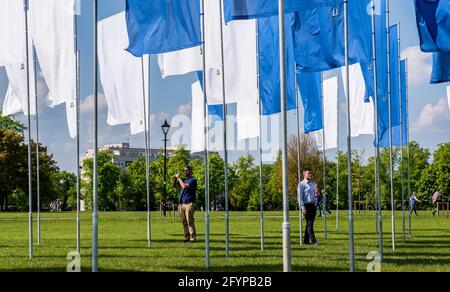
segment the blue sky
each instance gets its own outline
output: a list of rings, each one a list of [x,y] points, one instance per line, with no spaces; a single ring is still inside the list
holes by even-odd
[[[409,67],[409,96],[410,110],[411,140],[416,140],[423,146],[433,151],[439,143],[450,141],[450,112],[445,97],[447,84],[439,85],[430,85],[429,81],[431,70],[431,56],[420,52],[418,45],[419,41],[415,21],[414,9],[412,0],[391,0],[391,23],[401,22],[401,43],[402,57],[408,57]],[[152,125],[151,147],[161,147],[162,133],[160,127],[165,118],[171,119],[176,114],[189,114],[191,97],[190,90],[190,84],[196,80],[196,75],[190,74],[184,76],[162,79],[156,62],[152,57],[151,68],[151,89]],[[90,0],[82,0],[81,15],[78,19],[79,44],[81,52],[81,63],[82,131],[80,136],[82,156],[93,145],[93,141],[92,72],[92,5]],[[66,124],[64,106],[59,106],[53,109],[47,108],[42,100],[40,104],[40,139],[48,148],[49,152],[53,153],[61,169],[73,171],[76,169],[75,153],[76,149],[75,140],[70,139]],[[114,143],[128,142],[133,146],[144,146],[144,135],[131,136],[127,126],[117,126],[111,127],[106,124],[106,107],[105,102],[101,100],[100,105],[99,126],[99,145]],[[123,10],[125,5],[125,0],[99,0],[99,12],[100,20]],[[364,136],[353,139],[353,148],[358,149],[365,149],[366,157],[373,154],[372,137]],[[0,68],[0,101],[2,104],[7,87],[7,82],[4,70]],[[288,114],[289,134],[294,134],[296,130],[296,117],[292,111]],[[340,126],[341,140],[340,146],[343,150],[345,146],[346,125],[342,122]],[[341,92],[341,121],[345,121],[345,102]],[[244,153],[235,151],[229,154],[232,160]],[[18,114],[17,118],[25,122],[24,117]],[[328,156],[333,157],[335,152],[329,151]]]

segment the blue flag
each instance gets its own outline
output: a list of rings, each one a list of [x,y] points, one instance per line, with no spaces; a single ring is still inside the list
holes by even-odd
[[[387,59],[386,54],[387,50],[386,19],[386,0],[377,0],[375,3],[375,29],[377,53],[376,57],[377,59],[377,83],[379,110],[378,120],[380,124],[380,129],[388,126],[387,101]],[[373,54],[373,45],[371,42],[370,47],[370,58],[368,62],[360,62],[366,85],[366,92],[365,101],[369,103],[369,97],[375,97],[375,88]],[[369,40],[373,40],[371,36]]]
[[[157,54],[180,50],[201,45],[200,14],[200,0],[126,0],[126,19],[130,45],[127,50],[136,57],[140,57],[145,54]]]
[[[398,25],[394,25],[389,28],[390,34],[390,61],[389,59],[390,67],[390,88],[391,110],[391,125],[393,130],[392,145],[400,145],[400,141],[399,134],[395,137],[394,134],[394,129],[398,126],[397,132],[399,133],[400,128],[400,81],[399,68],[400,70],[399,58]],[[380,147],[385,148],[390,147],[390,143],[389,118],[389,109],[388,107],[389,103],[386,105],[384,104],[383,110],[387,111],[387,127],[380,127]]]
[[[427,52],[450,51],[450,4],[448,0],[415,0],[416,17],[418,30],[420,39],[421,51]]]
[[[225,21],[228,22],[233,20],[252,19],[273,16],[278,15],[278,1],[274,0],[223,0],[225,16]],[[304,10],[305,9],[315,8],[328,5],[335,2],[337,0],[285,0],[285,12],[287,13]]]
[[[375,28],[377,52],[376,56],[377,60],[377,74],[378,106],[378,121],[379,137],[380,141],[384,134],[389,134],[389,109],[387,83],[388,83],[387,72],[388,61],[386,51],[387,53],[387,40],[386,17],[386,1],[380,0],[375,3],[379,5],[375,9],[380,12],[375,15]],[[369,74],[371,73],[364,69],[368,68],[366,66],[363,70],[363,74]],[[378,141],[374,140],[374,144],[377,145]],[[374,80],[370,82],[374,85]]]
[[[208,105],[208,109],[209,115],[213,117],[213,120],[224,120],[224,114],[223,105]]]
[[[436,18],[438,25],[438,33],[439,45],[443,51],[450,51],[450,1],[448,0],[441,0],[436,13]]]
[[[345,65],[345,45],[344,22],[344,0],[337,0],[329,3],[318,8],[306,9],[295,13],[294,36],[296,61],[299,66],[301,71],[308,72],[319,72],[341,67]],[[349,63],[353,64],[361,62],[368,62],[372,59],[371,52],[371,19],[368,9],[371,0],[350,0],[348,4],[349,24]]]
[[[408,138],[408,127],[409,115],[407,99],[407,88],[406,61],[401,59],[400,65],[400,69],[401,77],[400,75],[401,88],[401,92],[402,118],[403,140],[402,145],[409,143]],[[394,146],[402,146],[396,141],[401,141],[399,127],[395,127],[393,133],[393,138]]]
[[[433,53],[433,67],[431,79],[430,83],[435,84],[449,82],[450,82],[450,52],[435,52],[437,53]]]
[[[224,119],[224,111],[223,104],[218,104],[220,105],[208,105],[208,109],[209,115],[213,117],[213,119],[225,120]],[[198,79],[202,88],[202,90],[204,90],[203,81],[203,73],[202,71],[198,71],[197,73]]]
[[[258,20],[260,71],[260,96],[262,103],[262,109],[263,115],[269,115],[281,112],[280,81],[280,65],[279,42],[279,25],[278,17],[262,18]],[[293,43],[292,26],[294,19],[293,14],[287,14],[285,20],[286,76],[286,88],[287,110],[291,110],[296,108],[295,81],[295,71],[296,73],[295,63]]]
[[[322,99],[321,73],[309,73],[299,72],[297,75],[297,80],[304,109],[304,130],[305,134],[306,134],[323,129]]]

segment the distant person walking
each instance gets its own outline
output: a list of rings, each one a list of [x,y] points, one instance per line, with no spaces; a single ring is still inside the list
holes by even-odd
[[[326,190],[322,190],[322,197],[323,209],[323,213],[324,215],[325,211],[329,214],[333,214],[332,213],[328,208],[328,202]]]
[[[304,180],[299,183],[297,191],[298,200],[301,207],[302,212],[307,222],[304,238],[304,244],[311,244],[317,245],[318,243],[315,237],[314,230],[314,223],[317,211],[316,206],[317,201],[316,194],[316,185],[312,179],[312,171],[309,169],[305,169],[303,173]]]
[[[435,215],[437,211],[439,215],[439,205],[442,201],[442,195],[440,191],[436,191],[433,195],[432,198],[432,202],[434,206],[435,204],[435,210],[434,208],[433,215]]]
[[[420,203],[421,201],[417,198],[416,193],[417,192],[413,192],[409,200],[409,213],[412,214],[414,212],[416,216],[418,216],[417,209],[416,210],[418,201]]]
[[[316,206],[316,212],[317,212],[319,217],[322,217],[322,197],[319,191],[317,188],[314,191],[314,195],[316,199],[315,208]],[[316,187],[318,183],[314,182],[315,185]]]
[[[181,179],[179,173],[176,173],[173,179],[173,187],[180,188],[180,195],[179,202],[181,205],[180,212],[181,210],[181,221],[183,225],[184,229],[185,242],[195,242],[196,238],[196,231],[194,218],[197,184],[197,180],[192,174],[192,168],[189,166],[184,166],[184,173],[186,178]]]

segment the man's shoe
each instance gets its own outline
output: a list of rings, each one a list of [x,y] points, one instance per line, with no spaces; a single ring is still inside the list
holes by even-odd
[[[314,241],[313,244],[315,247],[318,246],[318,242],[316,241]]]
[[[189,242],[191,243],[193,243],[197,240],[193,239],[190,239]]]
[[[185,239],[184,242],[190,242],[190,239]]]

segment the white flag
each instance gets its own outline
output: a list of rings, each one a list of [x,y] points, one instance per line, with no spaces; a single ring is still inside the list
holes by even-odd
[[[71,100],[75,92],[75,81],[74,77],[75,67],[74,17],[75,9],[75,0],[47,0],[45,1],[30,1],[30,29],[40,66],[50,92],[52,105],[58,105]]]
[[[166,78],[170,76],[181,75],[189,73],[203,70],[203,62],[202,58],[201,47],[194,47],[177,51],[161,54],[158,55],[158,64],[163,78]]]
[[[9,64],[16,64],[24,61],[25,43],[25,24],[23,0],[0,0],[0,67]]]
[[[325,150],[337,148],[338,132],[337,114],[338,108],[338,77],[333,77],[323,81],[323,114],[325,133]],[[319,148],[323,149],[323,130],[313,132],[314,137]]]
[[[99,61],[100,77],[108,107],[108,114],[107,123],[110,125],[127,124],[131,124],[133,135],[143,131],[145,126],[144,117],[144,102],[143,97],[145,91],[146,103],[146,110],[148,99],[148,77],[149,59],[147,55],[142,58],[136,58],[125,50],[129,43],[124,11],[99,22],[98,30],[99,36],[98,44],[99,48]]]
[[[259,107],[258,98],[239,99],[237,105],[237,113],[236,117],[237,121],[237,128],[238,140],[241,141],[247,139],[255,138],[259,137]]]
[[[350,114],[352,118],[351,121],[351,137],[357,137],[361,135],[372,135],[375,133],[374,124],[374,106],[371,98],[371,102],[367,104],[364,100],[366,91],[366,87],[360,63],[349,66],[350,86]],[[346,81],[345,67],[342,67],[342,73],[344,85]]]
[[[257,59],[256,50],[257,46],[256,33],[256,20],[238,20],[228,24],[222,23],[223,27],[224,60],[225,72],[225,87],[226,103],[236,103],[240,99],[254,98],[258,96],[257,79]],[[220,18],[221,0],[210,0],[205,2],[205,44],[206,88],[208,99],[208,104],[223,104],[223,92],[222,79],[223,81],[221,43]],[[164,77],[203,70],[203,60],[201,52],[200,47],[159,55],[158,60],[163,78]]]
[[[196,153],[204,150],[204,145],[205,139],[204,130],[205,126],[204,117],[204,100],[203,93],[200,82],[196,81],[191,87],[192,93],[192,103],[191,126],[191,144],[190,142],[191,153]]]
[[[6,95],[4,100],[2,114],[6,116],[12,115],[17,113],[22,112],[22,105],[19,98],[16,97],[12,88],[11,84],[9,84],[8,87]]]
[[[11,109],[6,109],[5,112],[9,112],[12,114],[19,113],[20,111],[24,113],[24,115],[28,115],[28,103],[27,80],[27,69],[25,64],[21,63],[17,64],[11,64],[5,66],[6,72],[8,77],[11,90],[8,90],[7,95],[9,102],[12,102],[17,105],[19,103],[22,105],[19,111],[17,106],[15,108],[13,113]],[[35,115],[36,111],[35,94],[34,77],[35,71],[34,73],[33,59],[30,59],[29,73],[30,95],[29,94],[30,101],[30,114]],[[11,99],[15,99],[17,101],[11,101]]]
[[[76,59],[74,33],[74,20],[76,0],[47,0],[45,1],[29,1],[30,5],[30,30],[42,73],[49,90],[49,101],[51,107],[65,103],[67,120],[70,136],[75,139],[76,135]]]

